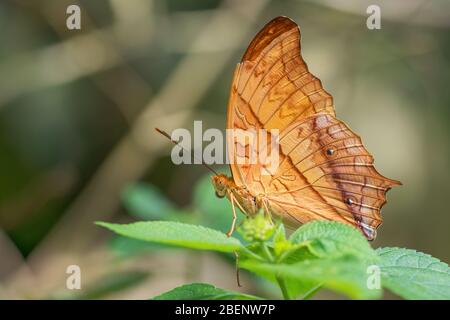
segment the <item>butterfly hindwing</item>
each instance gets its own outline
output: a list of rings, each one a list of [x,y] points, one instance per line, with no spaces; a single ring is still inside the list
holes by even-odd
[[[390,187],[399,183],[384,177],[377,172],[373,165],[373,158],[363,145],[360,137],[355,134],[341,121],[336,118],[332,96],[323,89],[321,81],[310,73],[301,53],[299,28],[293,21],[285,17],[278,17],[267,24],[255,37],[235,70],[228,107],[227,122],[227,129],[257,130],[262,129],[277,129],[279,133],[279,166],[277,170],[268,174],[260,164],[238,164],[236,160],[247,156],[250,145],[237,142],[233,136],[228,136],[227,140],[233,178],[237,186],[244,187],[253,195],[261,195],[266,199],[271,212],[282,217],[295,226],[316,219],[335,220],[358,226],[369,239],[375,238],[375,230],[381,222],[380,210],[385,201],[385,193]],[[259,153],[261,146],[256,146],[254,152]],[[270,141],[266,147],[270,148]]]

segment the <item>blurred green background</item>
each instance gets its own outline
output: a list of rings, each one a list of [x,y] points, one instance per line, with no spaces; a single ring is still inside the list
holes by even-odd
[[[215,199],[204,167],[197,165],[174,166],[170,159],[171,144],[152,130],[156,126],[169,130],[181,127],[192,129],[193,120],[202,120],[204,128],[224,128],[229,89],[234,68],[254,34],[274,16],[286,15],[298,23],[302,32],[303,55],[312,73],[321,78],[325,88],[334,96],[337,115],[362,137],[380,172],[404,183],[388,193],[388,203],[383,209],[384,223],[373,246],[397,246],[413,248],[450,262],[450,216],[447,202],[449,194],[450,44],[450,3],[444,0],[362,1],[353,0],[289,1],[249,0],[181,1],[171,0],[31,1],[0,1],[0,207],[0,298],[148,298],[186,282],[210,282],[218,286],[236,290],[234,264],[228,257],[149,246],[119,238],[93,225],[96,220],[123,222],[146,219],[174,219],[203,224],[226,230],[231,217],[228,201]],[[244,273],[242,291],[279,297],[278,291]],[[66,290],[66,266],[78,264],[82,271],[82,291]],[[66,7],[77,3],[81,9],[82,30],[67,30],[66,25]],[[368,30],[366,9],[372,3],[381,7],[382,30]],[[331,293],[321,293],[317,298],[335,298]]]

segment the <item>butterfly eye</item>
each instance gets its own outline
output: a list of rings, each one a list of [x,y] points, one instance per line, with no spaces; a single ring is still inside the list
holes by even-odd
[[[326,154],[329,156],[332,156],[335,152],[335,150],[331,148],[330,148],[326,150]]]
[[[218,198],[224,198],[225,195],[223,194],[221,194],[216,191],[215,194]]]

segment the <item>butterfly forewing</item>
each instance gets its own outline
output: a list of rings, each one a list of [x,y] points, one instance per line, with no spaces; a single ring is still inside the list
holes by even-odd
[[[278,17],[267,24],[254,38],[235,71],[228,108],[227,128],[247,130],[269,129],[279,129],[279,167],[269,174],[264,174],[261,164],[238,164],[237,158],[246,157],[245,150],[250,146],[239,142],[231,135],[227,140],[233,177],[237,186],[246,187],[250,193],[256,196],[262,196],[266,199],[271,212],[284,218],[290,224],[294,226],[316,219],[335,220],[357,226],[370,239],[374,239],[376,229],[381,222],[380,210],[385,201],[385,194],[388,189],[399,182],[385,178],[377,172],[373,166],[373,158],[364,147],[360,138],[349,129],[343,122],[335,118],[335,113],[332,96],[324,90],[320,80],[311,74],[301,55],[300,48],[300,30],[293,21],[285,17]],[[253,146],[256,152],[261,152],[261,146]],[[265,148],[270,149],[270,141]]]

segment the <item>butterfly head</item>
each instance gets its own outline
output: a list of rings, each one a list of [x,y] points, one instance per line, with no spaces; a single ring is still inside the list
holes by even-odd
[[[225,197],[230,185],[230,179],[224,174],[217,174],[219,175],[212,176],[212,183],[215,189],[216,196],[220,198],[221,198]]]

